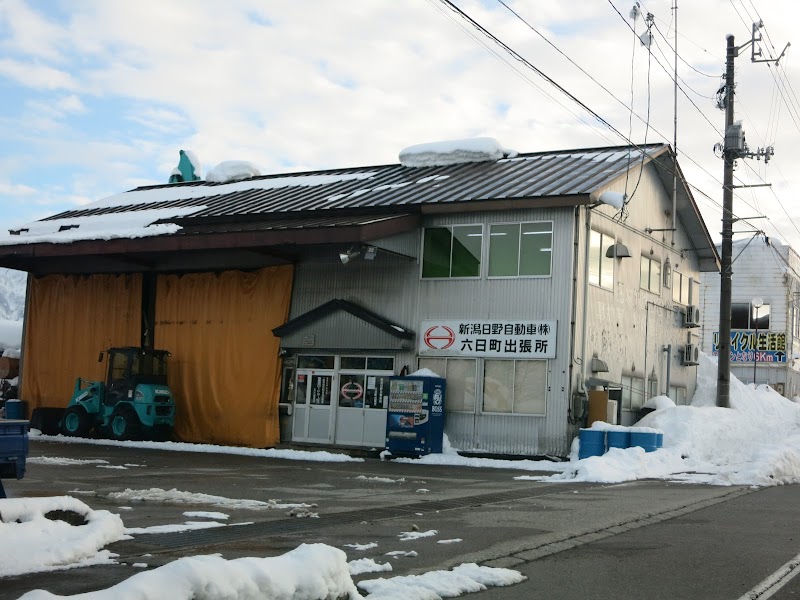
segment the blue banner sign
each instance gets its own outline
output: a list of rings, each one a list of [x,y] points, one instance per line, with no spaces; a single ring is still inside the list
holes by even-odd
[[[731,331],[730,338],[731,362],[787,363],[786,336],[785,332],[758,331],[757,340],[755,331],[739,331]],[[718,356],[719,332],[713,332],[712,355]]]

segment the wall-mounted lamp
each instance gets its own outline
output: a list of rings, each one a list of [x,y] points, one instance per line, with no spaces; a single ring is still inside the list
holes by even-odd
[[[339,257],[342,263],[342,264],[346,265],[352,260],[358,257],[361,253],[360,248],[356,245],[354,245],[344,253],[339,253]]]
[[[377,254],[378,247],[361,244],[353,244],[347,251],[339,254],[340,261],[345,265],[352,261],[354,259],[363,255],[363,259],[369,261],[374,260]]]
[[[620,258],[631,257],[630,251],[623,243],[617,242],[608,248],[606,252],[606,258]]]

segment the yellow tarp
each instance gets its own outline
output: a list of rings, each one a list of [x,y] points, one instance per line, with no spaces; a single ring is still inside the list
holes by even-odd
[[[280,379],[279,341],[270,331],[285,322],[288,314],[293,273],[293,266],[278,266],[250,273],[235,271],[159,276],[157,286],[155,344],[157,348],[170,351],[169,382],[176,399],[176,435],[184,441],[242,445],[254,447],[273,446],[279,442],[278,408]]]
[[[77,376],[93,380],[105,380],[105,362],[98,362],[99,353],[111,347],[140,345],[141,316],[141,275],[53,275],[32,279],[29,293],[23,357],[22,398],[27,401],[29,409],[40,407],[65,407],[71,398]]]

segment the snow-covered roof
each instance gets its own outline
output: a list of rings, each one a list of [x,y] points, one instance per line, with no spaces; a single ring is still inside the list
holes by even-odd
[[[458,210],[457,205],[468,203],[480,210],[495,210],[500,200],[507,207],[516,202],[541,202],[541,206],[590,203],[592,194],[602,192],[633,165],[639,165],[642,151],[670,183],[676,160],[666,144],[649,144],[639,148],[623,146],[514,155],[490,137],[415,146],[403,151],[405,164],[434,164],[441,160],[453,161],[448,165],[407,167],[401,164],[239,178],[257,172],[254,166],[244,163],[229,164],[207,180],[140,187],[45,219],[0,236],[0,258],[3,246],[16,247],[31,244],[124,239],[222,234],[240,231],[265,231],[261,223],[281,219],[286,223],[276,228],[291,229],[297,219],[351,215],[414,215],[433,210]],[[710,254],[704,259],[708,265],[716,265],[716,252],[688,189],[679,191],[679,211],[695,247]],[[28,268],[19,262],[0,261],[0,265]],[[282,243],[306,243],[292,239]]]

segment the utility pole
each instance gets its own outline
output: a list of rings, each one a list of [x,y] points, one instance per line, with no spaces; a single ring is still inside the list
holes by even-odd
[[[763,156],[766,163],[774,153],[773,147],[760,148],[755,152],[749,152],[741,124],[734,121],[735,74],[734,61],[740,51],[752,43],[753,49],[751,62],[778,62],[784,54],[788,45],[777,59],[756,59],[761,53],[755,51],[755,42],[762,40],[758,30],[763,26],[763,22],[753,24],[752,39],[740,47],[735,47],[733,35],[727,36],[725,85],[724,99],[722,103],[726,113],[723,152],[724,165],[721,264],[719,335],[718,346],[718,370],[716,406],[730,408],[730,351],[732,272],[732,242],[733,212],[733,174],[736,160],[740,158],[755,157],[759,159]]]
[[[735,81],[734,60],[738,53],[734,43],[734,35],[728,35],[727,40],[725,85],[725,107],[726,111],[724,148],[723,155],[724,163],[721,264],[720,303],[717,393],[716,404],[720,407],[729,408],[730,384],[730,350],[732,267],[732,231],[733,179],[734,163],[738,155],[737,151],[731,148],[728,138],[728,133],[732,128],[734,121],[734,91]]]

